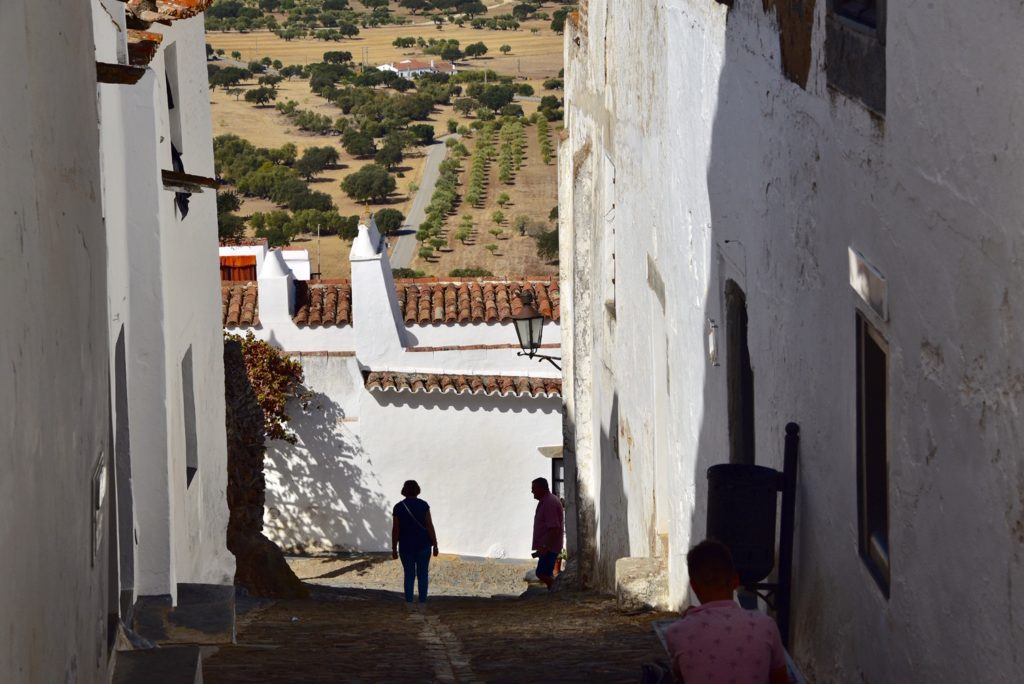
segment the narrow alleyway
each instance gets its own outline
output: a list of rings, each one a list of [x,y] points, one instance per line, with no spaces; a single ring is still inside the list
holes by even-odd
[[[310,579],[311,563],[321,563],[311,600],[241,602],[237,645],[220,648],[203,662],[204,681],[211,684],[240,682],[546,682],[551,681],[632,682],[638,679],[641,663],[664,656],[650,623],[669,616],[655,612],[629,616],[616,610],[614,599],[587,592],[548,592],[532,588],[525,596],[508,595],[509,588],[521,594],[528,586],[521,581],[524,565],[442,558],[433,567],[430,602],[411,608],[401,598],[398,563],[378,557],[363,557],[343,561],[291,561],[300,576]],[[396,579],[387,590],[373,587]],[[495,589],[507,595],[489,596]]]

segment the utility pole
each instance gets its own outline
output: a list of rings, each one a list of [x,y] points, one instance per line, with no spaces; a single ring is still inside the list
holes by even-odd
[[[317,225],[317,271],[318,279],[322,279],[321,253],[320,252],[320,236],[321,226],[319,222]]]

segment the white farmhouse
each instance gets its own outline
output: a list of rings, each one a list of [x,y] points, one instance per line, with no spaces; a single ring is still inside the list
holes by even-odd
[[[566,141],[559,156],[567,459],[572,464],[570,503],[579,514],[579,552],[585,577],[600,587],[613,588],[619,557],[658,557],[667,571],[666,605],[679,608],[689,602],[685,554],[706,533],[707,467],[732,460],[782,468],[783,427],[791,420],[801,427],[791,652],[810,681],[933,682],[1024,681],[1024,533],[1022,436],[1024,293],[1024,149],[1017,115],[1024,100],[1024,13],[997,0],[924,5],[893,1],[589,0],[565,23]]]
[[[457,68],[453,63],[431,59],[427,61],[412,59],[407,59],[385,64],[376,67],[381,71],[389,71],[397,74],[403,78],[412,79],[425,74],[439,73],[444,74],[452,74],[457,73]]]
[[[417,479],[432,509],[442,551],[474,556],[529,558],[534,506],[529,487],[535,477],[561,480],[561,374],[552,366],[520,356],[511,318],[521,307],[521,292],[530,291],[545,317],[543,354],[557,356],[560,338],[558,285],[552,278],[435,280],[393,280],[384,244],[372,221],[362,227],[351,251],[352,281],[301,281],[286,265],[282,251],[272,250],[259,257],[262,266],[257,281],[223,283],[224,326],[231,332],[250,332],[293,355],[303,365],[308,396],[288,408],[298,443],[271,442],[267,454],[266,534],[285,549],[308,552],[338,550],[384,551],[390,549],[391,513],[405,479]]]

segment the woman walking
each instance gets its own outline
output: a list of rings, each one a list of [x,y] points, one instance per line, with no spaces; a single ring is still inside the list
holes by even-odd
[[[428,568],[431,552],[435,558],[438,554],[437,539],[431,517],[429,504],[417,497],[421,491],[416,481],[410,480],[405,482],[401,492],[405,498],[396,505],[393,510],[392,553],[393,558],[401,558],[404,570],[404,589],[406,603],[412,603],[414,583],[418,579],[419,603],[426,603],[428,587]]]

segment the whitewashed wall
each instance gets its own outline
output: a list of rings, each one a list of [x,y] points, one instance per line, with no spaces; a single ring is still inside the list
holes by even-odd
[[[121,550],[123,587],[135,595],[175,595],[178,582],[231,584],[235,562],[226,548],[226,452],[222,350],[219,301],[208,294],[217,290],[219,279],[214,192],[192,194],[188,215],[182,220],[173,204],[173,193],[163,189],[159,171],[171,168],[170,143],[178,141],[187,173],[213,177],[213,165],[202,16],[153,28],[165,34],[160,50],[141,80],[132,86],[101,85],[100,92],[105,214],[108,230],[112,387],[125,378],[129,402],[115,418],[120,474],[119,492],[126,497]],[[186,422],[186,401],[194,405],[194,446],[199,472],[186,488],[186,451],[192,447]],[[167,108],[167,72],[175,90],[174,124]],[[185,359],[191,358],[192,397],[186,398]],[[123,334],[124,353],[119,359],[116,344]]]
[[[423,489],[422,498],[430,502],[442,552],[477,556],[529,558],[535,500],[530,495],[530,482],[537,477],[551,477],[551,461],[537,450],[560,442],[560,400],[429,394],[370,393],[365,390],[355,357],[348,356],[301,356],[307,386],[312,392],[304,408],[295,403],[289,406],[290,426],[298,435],[297,445],[271,441],[267,454],[266,534],[286,549],[323,552],[338,548],[382,552],[390,549],[391,513],[406,479],[416,479]]]
[[[0,4],[0,101],[0,231],[4,246],[0,256],[0,397],[0,537],[5,551],[0,558],[0,682],[106,681],[107,550],[106,517],[98,524],[99,540],[94,539],[92,483],[98,464],[109,462],[105,238],[101,214],[100,165],[90,4],[66,3],[57,11],[46,3],[12,0]],[[98,501],[105,517],[108,498]]]
[[[371,393],[363,388],[362,370],[559,377],[554,369],[515,355],[515,349],[410,351],[410,346],[466,346],[515,343],[512,325],[405,326],[399,316],[390,267],[373,225],[361,227],[352,251],[354,325],[343,328],[297,328],[288,314],[284,287],[290,276],[269,277],[283,269],[261,271],[260,326],[257,336],[289,351],[302,363],[308,396],[289,405],[290,427],[296,434],[298,443],[271,442],[267,454],[266,534],[287,549],[311,552],[344,549],[383,551],[390,549],[391,512],[405,480],[417,479],[433,509],[441,547],[447,553],[494,557],[529,558],[534,504],[529,485],[535,477],[551,477],[551,461],[537,450],[561,442],[561,401],[557,398],[523,398],[429,393]],[[547,340],[558,341],[557,325],[552,325]]]
[[[215,192],[208,189],[191,197],[188,215],[182,220],[173,206],[173,192],[161,192],[161,254],[165,304],[163,326],[167,342],[165,364],[168,386],[169,471],[175,518],[173,524],[174,564],[179,582],[222,584],[233,583],[234,559],[225,545],[228,516],[226,493],[227,479],[222,335],[219,297],[209,295],[218,291],[219,269]],[[162,30],[166,36],[160,52],[177,85],[175,111],[181,122],[176,126],[164,118],[172,115],[164,105],[159,111],[166,136],[160,148],[164,169],[171,169],[170,147],[167,143],[180,125],[181,154],[186,172],[212,178],[214,174],[212,135],[206,67],[203,15],[175,22]],[[190,487],[186,488],[186,439],[183,361],[190,351],[191,360],[198,472]],[[173,50],[175,64],[167,65],[167,55]]]
[[[754,378],[757,463],[780,467],[783,424],[792,419],[802,425],[793,645],[797,661],[813,681],[1019,681],[1024,669],[1015,655],[1024,636],[1024,563],[1019,552],[1024,506],[1021,501],[1020,412],[1021,272],[1024,154],[1012,115],[1024,99],[1020,40],[1024,14],[993,1],[953,4],[926,13],[913,4],[888,2],[887,103],[884,121],[827,87],[823,69],[825,2],[814,5],[811,70],[806,90],[782,77],[776,13],[757,0],[736,0],[731,10],[711,0],[612,3],[593,0],[584,8],[582,30],[569,25],[566,43],[567,142],[561,153],[564,292],[570,301],[563,326],[571,389],[570,440],[578,462],[585,542],[594,557],[593,579],[607,587],[615,557],[659,552],[659,533],[667,533],[672,603],[686,601],[685,551],[705,533],[705,468],[728,459],[722,291],[730,278],[746,291]],[[889,400],[891,597],[886,601],[857,554],[854,313],[862,306],[849,287],[846,259],[852,245],[888,278],[890,319],[877,324],[889,343]],[[708,364],[708,320],[718,321],[721,367]],[[614,318],[606,307],[614,251]],[[614,203],[613,234],[603,218]]]

